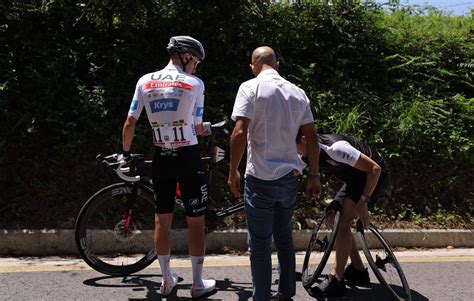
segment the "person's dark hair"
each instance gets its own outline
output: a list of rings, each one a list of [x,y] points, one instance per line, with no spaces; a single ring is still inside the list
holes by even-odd
[[[170,54],[187,52],[191,54],[201,61],[205,59],[205,52],[203,47],[201,43],[197,40],[189,36],[175,36],[170,38],[170,40],[167,46],[167,49]]]
[[[301,140],[303,136],[304,136],[302,131],[300,127],[299,129],[296,137],[296,143],[301,143]],[[320,134],[317,134],[317,138],[319,143],[321,143],[321,139]]]

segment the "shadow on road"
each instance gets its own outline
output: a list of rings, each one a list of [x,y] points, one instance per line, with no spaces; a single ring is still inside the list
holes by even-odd
[[[85,280],[83,284],[90,286],[97,287],[124,288],[131,288],[135,291],[142,291],[146,290],[146,298],[130,298],[129,301],[150,300],[199,300],[203,299],[208,300],[222,300],[221,298],[215,299],[211,297],[219,291],[235,292],[238,297],[238,300],[249,300],[252,296],[252,283],[240,283],[234,282],[227,278],[223,280],[216,280],[216,290],[199,298],[195,299],[188,297],[177,296],[177,290],[185,290],[189,292],[191,288],[191,284],[178,284],[171,294],[167,298],[163,298],[159,292],[161,284],[157,281],[150,279],[161,279],[161,275],[157,274],[135,274],[137,275],[121,276],[110,276],[98,277]],[[183,278],[179,277],[178,283],[183,281]]]
[[[234,291],[237,296],[239,297],[239,301],[247,300],[251,299],[252,295],[252,283],[250,282],[242,283],[234,282],[227,278],[226,278],[222,281],[217,281],[216,287],[217,286],[219,290],[224,291]]]
[[[347,293],[346,297],[336,298],[326,298],[312,296],[317,300],[338,301],[336,300],[355,301],[370,301],[391,300],[391,297],[385,288],[381,285],[377,283],[373,283],[363,286],[355,286],[348,283],[347,289]],[[412,301],[428,301],[429,299],[417,292],[413,290],[411,290]]]
[[[179,281],[176,287],[170,296],[163,298],[159,292],[161,278],[161,274],[138,274],[127,276],[110,276],[98,277],[85,280],[82,284],[95,287],[124,288],[132,288],[133,291],[146,291],[146,298],[130,298],[129,301],[156,300],[204,300],[222,300],[222,298],[212,298],[218,292],[232,292],[237,296],[239,301],[251,300],[252,296],[252,282],[235,282],[227,278],[220,280],[216,280],[216,290],[198,299],[193,299],[190,297],[177,296],[177,290],[181,290],[189,292],[191,288],[191,284],[179,284],[184,279],[179,276]],[[390,300],[391,296],[387,292],[384,287],[377,283],[372,283],[365,286],[360,286],[348,285],[347,296],[342,298],[317,298],[313,296],[315,300],[322,300],[335,301],[339,300],[354,301],[371,301]],[[430,299],[411,289],[412,301],[427,301]],[[309,293],[306,297],[311,298]]]

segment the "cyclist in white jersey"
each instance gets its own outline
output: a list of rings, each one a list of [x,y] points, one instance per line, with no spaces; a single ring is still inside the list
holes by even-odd
[[[190,36],[175,36],[170,39],[167,49],[170,54],[169,64],[163,69],[143,76],[138,81],[128,115],[123,128],[123,153],[120,159],[130,157],[130,150],[136,123],[144,107],[152,130],[153,141],[156,148],[153,164],[153,182],[156,206],[155,219],[155,246],[163,277],[160,289],[163,296],[169,295],[178,282],[178,276],[169,270],[170,248],[169,235],[172,224],[176,184],[179,183],[183,201],[185,206],[189,231],[189,253],[191,257],[193,273],[193,282],[191,290],[191,297],[198,297],[213,291],[215,287],[215,279],[202,280],[202,272],[205,250],[205,235],[204,218],[207,202],[207,184],[201,164],[200,151],[197,136],[203,134],[202,118],[204,109],[204,83],[194,75],[197,64],[204,59],[205,53],[201,43]]]

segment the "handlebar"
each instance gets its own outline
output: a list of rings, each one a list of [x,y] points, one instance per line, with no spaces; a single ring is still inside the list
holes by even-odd
[[[106,156],[100,154],[95,157],[104,166],[108,169],[113,169],[122,180],[129,182],[137,182],[141,179],[140,175],[133,176],[129,176],[125,174],[131,171],[130,165],[135,162],[144,161],[144,156],[141,154],[131,154],[131,161],[117,161],[118,154],[114,154]],[[226,125],[226,121],[222,121],[211,125],[211,140],[213,140],[218,131],[221,131],[227,135],[230,133]],[[128,164],[128,167],[123,167]]]
[[[132,154],[131,157],[132,157],[131,161],[117,161],[118,154],[113,154],[108,156],[104,156],[99,154],[95,157],[99,161],[107,168],[113,169],[122,180],[129,182],[135,182],[140,181],[140,175],[132,176],[128,176],[123,173],[130,172],[131,168],[129,167],[122,167],[133,161],[139,159],[143,159],[143,154]]]
[[[212,130],[222,130],[225,134],[229,134],[230,133],[226,125],[226,121],[225,120],[211,125]]]

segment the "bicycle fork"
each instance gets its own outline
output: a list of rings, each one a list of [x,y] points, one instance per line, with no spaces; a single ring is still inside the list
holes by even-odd
[[[132,217],[132,210],[130,207],[129,211],[124,213],[123,216],[123,226],[124,224],[123,230],[125,234],[127,234],[129,229],[129,227]]]
[[[125,207],[127,211],[122,215],[123,231],[123,235],[127,237],[132,221],[133,215],[133,211],[132,207],[135,202],[138,191],[138,189],[137,185],[133,185],[130,197],[128,197],[125,203]]]

